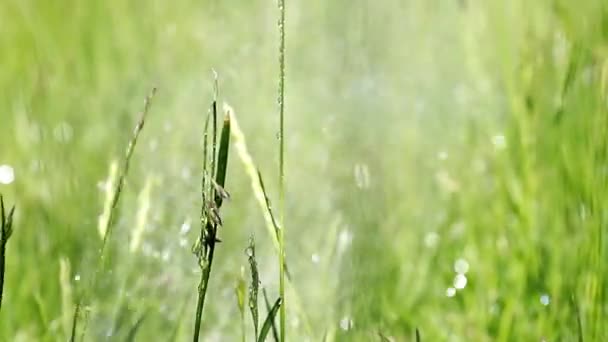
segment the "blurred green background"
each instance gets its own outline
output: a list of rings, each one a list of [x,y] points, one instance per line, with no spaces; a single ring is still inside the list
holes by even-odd
[[[386,0],[382,2],[334,0],[330,1],[287,1],[286,58],[287,257],[296,290],[287,296],[289,341],[336,341],[413,340],[414,328],[419,327],[424,341],[575,341],[581,333],[586,341],[608,341],[607,257],[608,191],[608,3],[601,0],[449,0]],[[234,108],[273,199],[277,198],[278,145],[277,86],[278,44],[276,3],[269,1],[62,1],[2,0],[0,8],[0,165],[4,165],[0,192],[17,207],[15,232],[8,245],[5,296],[0,316],[0,338],[4,341],[65,341],[69,335],[73,304],[94,270],[101,241],[97,227],[106,194],[106,182],[112,161],[120,160],[145,97],[154,85],[159,89],[133,159],[109,251],[109,263],[91,302],[87,341],[125,340],[131,328],[144,316],[136,340],[190,340],[200,268],[190,250],[197,235],[203,121],[213,94],[213,68],[219,74],[220,98]],[[240,160],[231,155],[227,185],[233,199],[222,208],[224,221],[205,311],[204,341],[237,341],[241,332],[233,286],[247,260],[244,252],[250,234],[255,234],[262,282],[273,298],[277,296],[277,261]],[[140,246],[130,248],[134,228],[146,227]]]

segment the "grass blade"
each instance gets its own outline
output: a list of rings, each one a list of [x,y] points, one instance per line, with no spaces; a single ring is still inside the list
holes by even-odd
[[[15,211],[15,205],[11,208],[8,214],[6,213],[4,203],[3,197],[0,193],[0,220],[1,227],[0,234],[0,309],[2,304],[4,284],[5,266],[6,247],[9,239],[12,234],[12,227],[14,211]]]
[[[281,306],[281,302],[282,302],[281,298],[279,297],[274,304],[271,309],[268,313],[261,330],[259,336],[257,340],[259,342],[264,342],[268,333],[270,329],[273,324],[274,319],[278,311]]]
[[[226,176],[228,157],[230,138],[231,121],[231,117],[230,112],[233,110],[229,107],[225,106],[226,115],[225,116],[221,133],[219,150],[217,160],[218,158],[218,166],[216,176],[216,183],[222,188],[224,188]],[[222,203],[223,199],[220,193],[216,191],[216,195],[215,200],[218,207],[220,207]]]
[[[245,316],[245,306],[246,290],[245,271],[244,267],[241,267],[241,272],[239,276],[235,285],[235,293],[237,300],[237,307],[238,307],[241,326],[242,342],[246,341]]]
[[[577,329],[578,337],[577,341],[580,342],[584,342],[584,338],[582,322],[578,303],[574,294],[573,294],[571,298],[571,300],[575,310],[576,319],[577,323]]]
[[[416,328],[415,331],[415,338],[416,342],[421,342],[421,337],[420,332],[418,328]]]
[[[285,249],[284,236],[285,222],[284,218],[285,206],[285,172],[284,147],[285,143],[284,122],[285,92],[285,0],[277,0],[279,14],[278,19],[279,43],[278,54],[279,52],[278,85],[278,98],[277,98],[279,110],[279,196],[280,218],[280,227],[278,240],[279,242],[279,294],[280,298],[285,298]],[[285,302],[280,309],[280,335],[283,342],[286,340],[286,315]]]
[[[247,249],[248,260],[250,265],[251,277],[251,283],[249,289],[249,307],[251,312],[255,336],[257,340],[258,336],[258,303],[259,277],[257,266],[257,262],[255,258],[255,244],[253,236],[249,239],[249,245]]]
[[[275,322],[275,320],[272,320],[271,322],[271,326],[274,340],[275,342],[279,342],[279,337]],[[266,307],[267,312],[269,312],[271,311],[271,307],[270,303],[268,299],[267,293],[265,288],[263,288],[263,295]]]
[[[131,328],[128,333],[126,339],[125,337],[125,342],[131,342],[135,341],[135,338],[144,321],[147,316],[147,313],[143,313],[137,320],[135,324]]]
[[[199,264],[202,270],[196,311],[193,338],[195,342],[199,340],[203,309],[207,290],[210,277],[217,237],[217,230],[218,226],[221,222],[219,215],[219,210],[223,201],[223,196],[212,183],[208,185],[203,181],[202,185],[208,187],[201,189],[203,200],[201,214],[201,233],[197,246],[194,251],[199,259]],[[225,108],[226,113],[221,133],[219,149],[217,155],[212,155],[212,160],[211,167],[212,171],[217,166],[215,183],[223,189],[225,183],[229,151],[230,135],[230,126],[231,110],[227,105]],[[206,191],[210,191],[213,202],[206,203],[204,195]],[[212,152],[215,152],[216,146],[215,127],[213,127],[214,132]],[[214,100],[213,107],[214,126],[215,126],[216,106]],[[203,179],[207,171],[203,169]]]

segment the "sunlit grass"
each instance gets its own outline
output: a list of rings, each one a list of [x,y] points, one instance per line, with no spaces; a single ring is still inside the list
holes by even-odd
[[[99,235],[112,220],[113,237],[107,243],[104,273],[87,302],[91,310],[87,339],[192,340],[201,268],[192,260],[191,245],[197,238],[201,208],[200,171],[204,115],[215,90],[207,75],[214,68],[222,79],[222,95],[238,115],[238,134],[231,130],[230,205],[222,207],[223,226],[201,322],[201,340],[250,340],[261,335],[266,316],[278,298],[287,299],[281,325],[289,341],[415,340],[417,327],[421,341],[606,340],[606,271],[608,83],[608,7],[604,1],[388,1],[381,6],[365,1],[288,2],[285,14],[285,118],[279,130],[277,112],[278,31],[276,2],[253,1],[244,3],[175,1],[140,4],[117,1],[89,1],[62,7],[55,3],[9,0],[0,3],[0,88],[0,163],[3,175],[0,189],[7,203],[15,204],[14,231],[7,249],[0,327],[0,340],[66,341],[76,298],[98,261]],[[108,171],[130,137],[133,113],[141,108],[141,95],[154,84],[162,89],[131,162],[129,176],[113,219],[108,220],[114,192],[107,190]],[[250,262],[243,252],[252,233],[256,236],[255,255],[260,285],[268,294],[257,320],[250,319],[244,303],[235,306],[234,285]],[[280,265],[286,267],[284,295],[280,293]],[[286,224],[284,242],[276,232]],[[267,325],[267,335],[282,336]]]

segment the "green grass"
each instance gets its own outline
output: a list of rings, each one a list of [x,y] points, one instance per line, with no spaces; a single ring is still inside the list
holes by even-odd
[[[200,182],[205,118],[215,91],[211,70],[217,70],[222,98],[233,107],[247,142],[248,168],[235,135],[226,178],[231,200],[222,206],[221,241],[215,253],[202,319],[201,340],[254,340],[254,324],[235,303],[234,285],[249,261],[243,252],[252,233],[256,236],[255,252],[261,288],[268,290],[267,305],[260,308],[258,336],[271,305],[281,298],[287,341],[326,341],[415,340],[417,327],[422,341],[599,341],[608,340],[606,295],[608,200],[608,6],[601,0],[478,1],[386,1],[381,7],[364,0],[288,2],[285,15],[285,119],[281,130],[277,116],[278,45],[276,2],[154,1],[145,4],[113,0],[70,3],[6,0],[0,3],[0,164],[14,167],[15,182],[0,185],[5,204],[16,205],[6,259],[0,326],[0,341],[64,341],[69,337],[74,304],[99,261],[99,217],[104,211],[109,166],[121,157],[144,95],[154,86],[160,88],[130,164],[105,251],[105,267],[88,301],[87,340],[192,340],[201,269],[190,249],[198,237],[201,208]],[[280,265],[287,265],[283,297],[280,293]],[[280,245],[276,227],[289,226]],[[285,264],[277,259],[285,249]]]

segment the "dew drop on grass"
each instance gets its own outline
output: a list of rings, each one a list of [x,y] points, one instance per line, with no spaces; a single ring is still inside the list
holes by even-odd
[[[340,232],[337,244],[338,253],[343,253],[350,245],[352,241],[353,237],[353,235],[350,230],[346,228],[347,229],[344,229]]]
[[[10,184],[14,181],[15,177],[14,170],[10,165],[0,165],[0,184],[6,184],[4,185]]]
[[[182,179],[187,180],[188,180],[192,177],[192,173],[189,167],[183,167],[181,171],[181,175]]]
[[[187,234],[190,231],[191,227],[191,223],[189,219],[186,219],[182,224],[180,227],[180,234],[183,235]]]
[[[80,281],[81,277],[79,274],[77,274],[74,276],[74,280],[76,281]]]
[[[492,137],[492,143],[494,147],[498,150],[502,150],[502,149],[506,148],[507,144],[505,136],[501,134],[497,134]]]
[[[469,265],[467,261],[465,259],[459,258],[461,259],[457,259],[454,264],[454,269],[456,273],[461,274],[465,274],[467,273],[469,269]]]
[[[369,188],[370,182],[369,168],[368,168],[367,164],[357,163],[354,168],[354,172],[355,180],[357,187],[361,189],[365,189]]]
[[[467,284],[467,279],[465,275],[463,274],[457,274],[454,279],[454,288],[458,289],[456,290],[461,290],[465,288]]]
[[[354,324],[354,323],[351,317],[349,316],[344,316],[340,321],[340,328],[345,331],[351,330],[353,328]]]
[[[546,294],[544,294],[540,296],[540,301],[542,305],[547,306],[550,304],[550,296]]]
[[[320,257],[317,253],[313,253],[311,256],[311,260],[314,264],[318,264],[320,261]]]
[[[454,297],[456,293],[456,289],[453,287],[448,287],[446,290],[446,296],[449,297]]]

